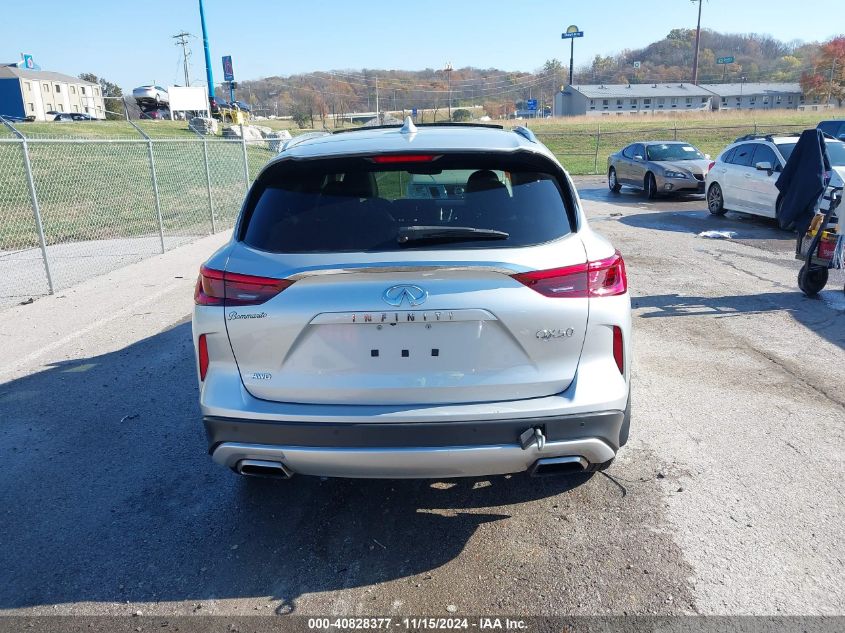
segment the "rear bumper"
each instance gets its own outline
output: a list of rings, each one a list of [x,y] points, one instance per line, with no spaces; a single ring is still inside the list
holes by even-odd
[[[234,469],[240,460],[251,459],[281,462],[293,473],[325,476],[386,478],[422,478],[476,476],[516,473],[528,470],[538,459],[568,456],[582,457],[590,464],[598,464],[613,459],[618,449],[627,439],[630,416],[628,410],[530,419],[458,422],[391,424],[333,424],[259,421],[209,417],[203,418],[214,462]],[[523,449],[519,435],[530,428],[540,428],[547,441],[541,450],[536,443]]]

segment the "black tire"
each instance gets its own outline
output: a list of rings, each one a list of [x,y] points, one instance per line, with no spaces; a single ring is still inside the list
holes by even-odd
[[[618,181],[615,168],[610,167],[608,174],[608,185],[610,192],[615,193],[619,193],[621,189],[621,186]]]
[[[809,268],[807,264],[804,264],[799,272],[798,281],[798,286],[805,295],[809,297],[815,297],[825,286],[828,280],[828,269],[814,266]]]
[[[656,198],[657,194],[657,190],[656,179],[652,173],[647,173],[644,179],[644,194],[646,198],[652,200]]]
[[[708,190],[706,198],[709,212],[713,215],[717,216],[721,216],[725,214],[726,210],[724,206],[724,197],[720,185],[717,183],[713,183]]]
[[[782,213],[782,198],[778,197],[776,204],[776,220],[778,225],[782,230],[791,231],[795,231],[795,225],[794,221],[786,223],[781,217]]]

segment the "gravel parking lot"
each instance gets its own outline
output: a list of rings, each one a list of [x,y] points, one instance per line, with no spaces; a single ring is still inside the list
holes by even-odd
[[[707,614],[832,615],[845,613],[843,434],[845,423],[845,278],[835,274],[819,300],[805,299],[797,289],[792,237],[759,217],[710,217],[702,197],[648,201],[633,191],[612,196],[600,178],[577,179],[590,220],[626,255],[634,306],[634,414],[630,442],[607,473],[545,480],[518,476],[456,481],[355,481],[298,477],[288,482],[244,481],[210,462],[199,418],[188,318],[197,266],[222,238],[215,236],[87,282],[58,295],[2,311],[0,377],[0,457],[4,463],[0,529],[0,613],[9,614],[403,614]],[[734,240],[708,240],[696,235],[709,228],[736,231]]]

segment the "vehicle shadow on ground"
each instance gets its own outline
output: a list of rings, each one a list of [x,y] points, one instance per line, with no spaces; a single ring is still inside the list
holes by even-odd
[[[797,288],[793,291],[761,293],[756,295],[740,295],[712,297],[687,296],[675,294],[641,296],[632,298],[632,306],[637,312],[637,317],[645,319],[687,317],[710,318],[728,318],[738,315],[757,314],[773,312],[787,312],[797,321],[831,343],[845,350],[845,310],[835,310],[823,300],[806,298]]]
[[[681,211],[649,213],[641,213],[619,217],[618,222],[632,227],[673,232],[698,234],[703,231],[732,231],[734,240],[776,240],[793,245],[796,239],[794,234],[780,229],[774,219],[729,212],[724,216],[714,216],[705,209],[700,211]]]
[[[625,206],[632,206],[648,204],[656,204],[677,203],[700,202],[703,208],[706,208],[706,202],[703,194],[692,193],[688,194],[660,195],[653,199],[649,199],[639,190],[624,187],[619,193],[613,193],[606,187],[583,187],[578,187],[578,193],[581,199],[612,204],[617,204]]]
[[[375,584],[432,571],[456,558],[483,524],[508,519],[510,506],[566,493],[587,482],[590,475],[543,479],[522,476],[451,480],[442,482],[345,480],[296,477],[290,481],[244,480],[210,461],[198,411],[195,373],[188,322],[113,353],[59,363],[43,371],[0,386],[0,453],[4,466],[0,500],[4,518],[0,524],[0,564],[6,580],[0,587],[0,609],[85,602],[125,603],[255,597],[282,600],[281,612],[295,612],[297,598],[307,592],[323,592]]]

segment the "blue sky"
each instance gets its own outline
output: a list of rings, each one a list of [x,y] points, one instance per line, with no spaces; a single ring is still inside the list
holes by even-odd
[[[568,62],[568,48],[559,37],[568,24],[577,24],[586,35],[576,43],[576,65],[589,61],[596,54],[608,54],[641,46],[664,36],[674,27],[695,27],[696,5],[688,0],[557,0],[460,2],[322,0],[318,2],[253,0],[205,0],[215,82],[222,81],[221,55],[232,54],[237,80],[320,70],[374,68],[440,68],[449,60],[455,67],[472,66],[531,71],[553,56]],[[145,83],[180,84],[182,75],[179,52],[170,36],[183,29],[193,34],[191,79],[204,83],[205,75],[197,0],[146,0],[142,2],[74,3],[52,0],[17,2],[14,11],[5,12],[0,27],[0,61],[17,61],[21,52],[32,53],[42,68],[72,74],[89,71],[114,81],[126,89]],[[725,32],[766,33],[782,39],[825,40],[845,29],[841,24],[843,0],[704,0],[702,26]]]

